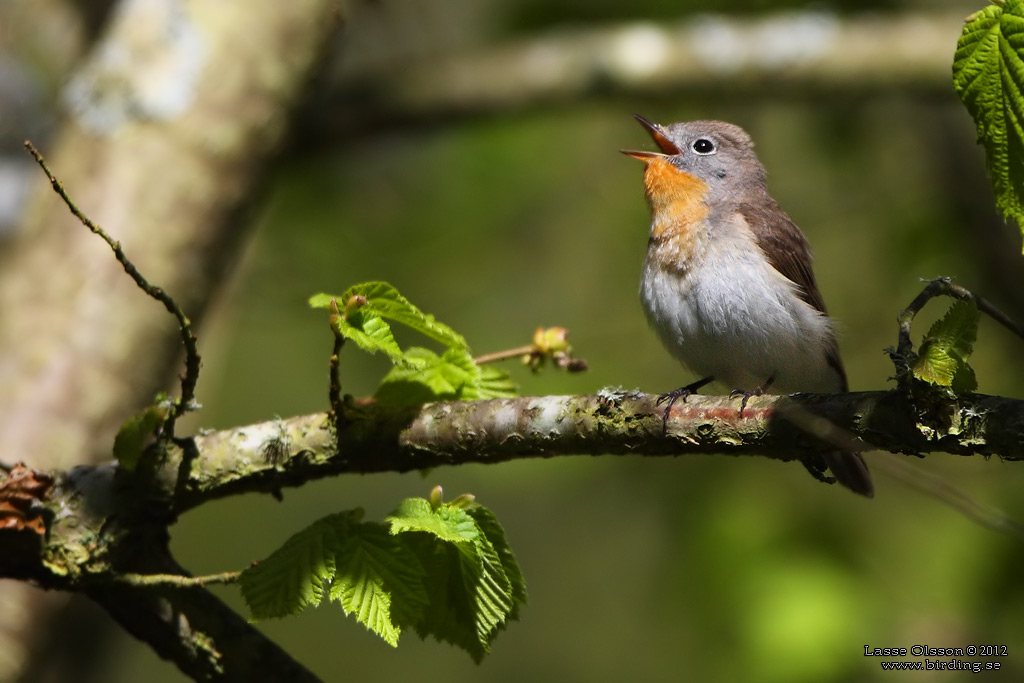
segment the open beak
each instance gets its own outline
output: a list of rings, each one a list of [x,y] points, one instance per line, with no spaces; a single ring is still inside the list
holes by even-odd
[[[680,150],[664,133],[660,125],[654,123],[639,115],[634,114],[634,118],[645,128],[660,149],[662,153],[642,151],[621,150],[623,154],[645,161],[652,158],[668,155],[675,155],[680,154]]]

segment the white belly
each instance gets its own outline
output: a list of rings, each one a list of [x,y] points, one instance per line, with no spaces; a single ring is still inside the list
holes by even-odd
[[[796,295],[795,285],[771,267],[751,244],[751,249],[705,250],[702,261],[683,276],[660,269],[649,250],[641,284],[641,299],[648,320],[672,355],[701,377],[712,376],[730,389],[752,390],[774,377],[772,391],[782,393],[801,391],[814,392],[836,392],[842,389],[840,376],[827,362],[825,341],[832,338],[831,321]]]

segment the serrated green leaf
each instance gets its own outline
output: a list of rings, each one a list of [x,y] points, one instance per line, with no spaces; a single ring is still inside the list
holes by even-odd
[[[471,591],[467,591],[462,569],[464,558],[458,545],[441,541],[434,536],[424,533],[403,534],[407,543],[417,554],[427,571],[425,583],[430,599],[428,609],[414,626],[416,633],[422,638],[433,637],[439,641],[448,643],[464,649],[478,664],[489,651],[489,644],[482,644],[477,636],[475,613]],[[472,551],[472,543],[465,546]]]
[[[353,341],[362,349],[371,353],[379,351],[384,353],[393,361],[398,362],[402,357],[402,351],[394,338],[389,324],[378,314],[365,307],[352,312],[349,316],[339,316],[333,322],[344,337]]]
[[[514,398],[519,395],[518,387],[507,372],[493,365],[479,366],[480,372],[478,398],[482,399],[503,398]]]
[[[473,379],[458,365],[451,363],[446,356],[440,356],[430,350],[418,347],[412,347],[406,351],[402,358],[403,364],[394,366],[382,380],[374,398],[381,402],[396,405],[414,405],[439,400],[457,400],[462,397],[464,389]]]
[[[267,558],[242,573],[240,581],[242,594],[255,620],[296,614],[309,605],[319,604],[323,597],[325,587],[335,573],[334,550],[338,543],[336,531],[340,526],[349,523],[354,513],[340,513],[319,520],[290,538]]]
[[[918,378],[936,385],[951,387],[958,393],[973,391],[977,386],[975,375],[967,362],[975,343],[980,315],[975,304],[969,301],[956,301],[942,318],[936,321],[931,327],[912,366],[913,373]]]
[[[392,368],[382,381],[375,396],[378,401],[394,405],[414,405],[440,400],[473,400],[486,397],[487,388],[483,386],[481,368],[475,364],[467,349],[449,348],[440,356],[432,351],[412,346],[403,356],[403,363]]]
[[[425,572],[414,554],[394,537],[390,535],[385,525],[369,523],[350,526],[350,532],[339,544],[336,555],[336,571],[329,593],[330,599],[340,604],[346,615],[353,614],[357,620],[393,646],[397,646],[402,624],[412,624],[421,620],[428,604],[428,597],[423,582]]]
[[[975,302],[959,300],[954,302],[945,315],[934,323],[929,330],[927,336],[933,339],[951,354],[965,361],[971,355],[976,338],[980,315]]]
[[[417,634],[423,638],[429,636],[465,649],[478,664],[490,650],[490,645],[500,629],[506,622],[514,604],[513,589],[500,567],[500,558],[488,540],[479,532],[476,541],[467,543],[447,543],[427,533],[417,532],[403,535],[420,557],[427,571],[425,582],[431,598],[429,607],[419,622],[414,624]]]
[[[479,534],[477,523],[464,509],[443,505],[433,508],[429,501],[423,498],[407,498],[384,520],[390,525],[390,534],[397,534],[408,532],[426,532],[442,540],[458,544],[476,541]]]
[[[448,326],[436,320],[433,315],[423,313],[403,296],[392,286],[386,282],[374,281],[356,285],[350,288],[339,298],[339,302],[347,301],[353,296],[360,295],[366,298],[368,303],[362,309],[369,308],[383,317],[403,324],[449,347],[466,349],[468,347],[464,338]]]
[[[489,651],[489,645],[497,634],[498,630],[504,626],[515,604],[511,582],[502,567],[501,560],[492,543],[481,533],[471,548],[459,548],[462,562],[461,571],[466,591],[471,596],[476,634],[485,651]]]
[[[484,534],[496,551],[503,570],[511,584],[512,596],[514,602],[512,611],[508,617],[515,619],[518,614],[518,608],[520,604],[525,604],[527,597],[525,579],[509,543],[504,530],[491,510],[483,505],[476,504],[466,508],[468,514],[477,522],[479,531]]]
[[[448,504],[432,507],[428,500],[416,498],[405,500],[389,518],[392,534],[399,534],[419,557],[426,571],[425,584],[431,597],[429,607],[418,622],[413,624],[421,637],[431,636],[463,648],[478,662],[489,652],[491,643],[501,629],[517,615],[518,605],[525,601],[525,584],[500,525],[487,509],[475,504],[464,507]]]
[[[133,471],[136,467],[147,441],[155,431],[167,418],[170,407],[164,403],[151,406],[129,418],[120,428],[115,437],[113,448],[113,454],[120,467],[128,471]]]
[[[975,121],[979,139],[985,147],[988,170],[994,189],[998,206],[1006,217],[1011,218],[1024,230],[1024,104],[1024,0],[1008,0],[1001,6],[990,6],[974,14],[965,25],[958,43],[953,66],[954,88]]]
[[[916,358],[912,366],[914,376],[930,383],[945,386],[951,385],[960,361],[949,353],[947,348],[930,339],[922,343]]]

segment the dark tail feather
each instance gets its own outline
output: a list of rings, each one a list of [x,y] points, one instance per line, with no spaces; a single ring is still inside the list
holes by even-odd
[[[870,473],[862,457],[857,453],[841,451],[835,451],[824,454],[825,462],[839,483],[854,492],[872,499],[874,495],[874,489]]]

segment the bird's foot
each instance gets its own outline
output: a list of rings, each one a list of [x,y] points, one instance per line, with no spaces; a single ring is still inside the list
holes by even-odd
[[[663,433],[667,432],[667,421],[672,407],[677,400],[681,399],[685,402],[686,398],[692,394],[694,394],[701,388],[713,381],[713,377],[709,376],[696,381],[692,383],[660,395],[656,401],[656,406],[667,403],[663,413]]]
[[[743,395],[740,406],[739,417],[743,417],[743,412],[750,398],[754,396],[760,396],[767,392],[775,380],[775,375],[772,375],[761,385],[749,391],[739,389],[735,389],[730,392],[730,397],[738,395]]]

